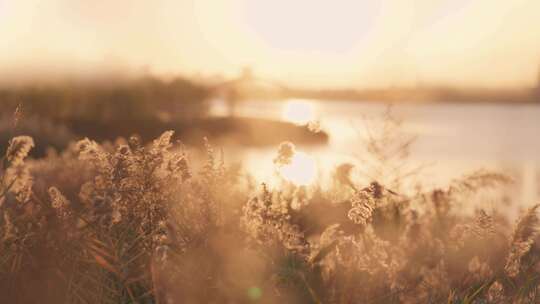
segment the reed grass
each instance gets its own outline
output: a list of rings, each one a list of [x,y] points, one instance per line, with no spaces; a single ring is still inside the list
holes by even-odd
[[[503,174],[481,171],[457,179],[445,188],[406,195],[398,192],[403,175],[383,176],[385,167],[378,167],[376,174],[382,178],[365,185],[351,177],[352,165],[345,164],[337,168],[332,189],[326,190],[317,185],[299,186],[285,182],[272,188],[263,183],[254,193],[233,168],[228,168],[220,154],[206,141],[204,153],[206,161],[198,168],[192,164],[188,150],[173,140],[174,132],[168,130],[146,147],[135,137],[104,145],[85,138],[60,153],[51,153],[44,159],[25,160],[34,142],[30,136],[13,137],[2,159],[0,193],[0,302],[5,303],[539,303],[540,255],[538,205],[529,208],[513,226],[503,213],[478,207],[472,215],[459,211],[460,205],[471,203],[475,194],[509,184],[512,180]],[[404,162],[405,151],[388,154],[371,137],[368,150],[379,155],[380,164],[396,159]],[[288,163],[294,152],[294,144],[284,143],[279,148],[275,163]],[[410,144],[408,139],[396,147],[406,150]]]

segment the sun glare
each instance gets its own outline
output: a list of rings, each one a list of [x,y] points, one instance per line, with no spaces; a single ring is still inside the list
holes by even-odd
[[[375,1],[342,0],[337,4],[331,1],[296,0],[292,1],[288,0],[250,0],[245,2],[245,11],[247,24],[252,31],[270,47],[281,50],[292,51],[290,50],[329,52],[340,52],[352,49],[372,31],[378,18],[381,5]]]
[[[292,158],[290,163],[280,168],[280,173],[282,177],[291,182],[299,186],[311,184],[315,179],[317,171],[317,167],[314,158],[305,153],[301,152],[296,152]]]
[[[294,100],[286,103],[284,106],[282,113],[282,119],[286,121],[301,125],[304,125],[311,121],[315,120],[315,110],[314,106],[311,102],[300,100]]]

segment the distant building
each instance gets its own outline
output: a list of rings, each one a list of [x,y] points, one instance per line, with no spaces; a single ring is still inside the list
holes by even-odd
[[[248,81],[253,81],[255,77],[254,76],[253,70],[251,67],[245,66],[247,67],[243,67],[241,73],[240,77],[238,79],[245,82]],[[540,77],[540,74],[539,75]]]
[[[276,82],[270,80],[266,80],[256,76],[251,67],[243,67],[237,77],[232,79],[219,82],[214,86],[212,95],[217,96],[225,102],[227,110],[229,116],[235,116],[236,114],[239,103],[250,99],[255,100],[262,100],[276,98],[280,98],[286,88],[282,85]]]
[[[251,67],[243,67],[238,76],[230,80],[219,81],[214,90],[214,94],[218,95],[225,101],[229,116],[235,116],[238,103],[244,99],[247,91],[254,81],[255,77],[253,71]]]

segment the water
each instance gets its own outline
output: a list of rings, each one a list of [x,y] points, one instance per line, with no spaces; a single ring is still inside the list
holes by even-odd
[[[428,181],[434,186],[439,186],[454,178],[478,168],[496,169],[515,172],[523,187],[522,196],[528,200],[536,200],[538,193],[538,172],[540,161],[540,104],[522,104],[518,105],[496,104],[413,104],[393,105],[391,110],[393,115],[403,120],[402,130],[405,135],[418,136],[411,149],[410,161],[419,164],[426,164],[428,168],[423,172],[424,180]],[[316,158],[319,169],[327,169],[342,162],[358,160],[355,154],[361,150],[361,138],[365,136],[366,119],[381,117],[388,107],[385,103],[369,102],[298,100],[285,101],[249,101],[239,105],[238,113],[243,116],[268,118],[295,122],[295,110],[300,123],[307,117],[320,121],[321,128],[330,135],[329,146],[316,148],[310,147],[298,147],[312,154]],[[270,163],[264,171],[271,171],[273,153],[267,149],[248,149],[244,158],[250,166],[264,167],[265,162]],[[213,110],[217,115],[220,110],[220,103],[214,103]],[[261,179],[269,178],[270,174],[258,174]]]

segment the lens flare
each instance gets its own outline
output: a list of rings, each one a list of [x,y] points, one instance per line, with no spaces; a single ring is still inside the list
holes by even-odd
[[[305,153],[301,152],[296,152],[292,158],[290,163],[281,167],[279,171],[282,177],[291,182],[299,186],[311,184],[315,180],[317,169],[316,163],[314,159],[310,156]]]

